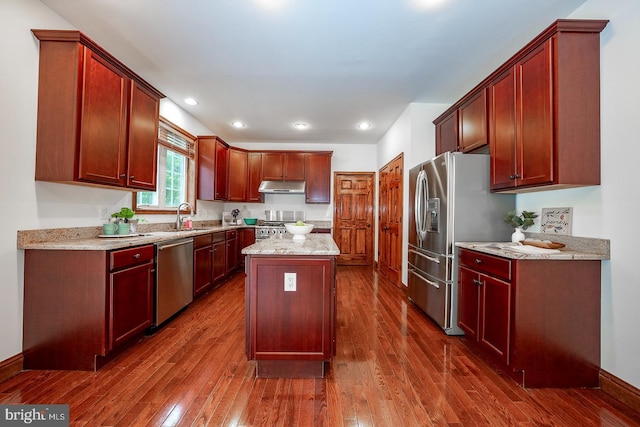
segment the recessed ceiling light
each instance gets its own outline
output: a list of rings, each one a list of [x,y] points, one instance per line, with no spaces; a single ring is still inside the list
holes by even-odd
[[[245,123],[244,123],[240,121],[234,121],[230,124],[235,128],[244,128],[246,126]]]
[[[184,100],[185,103],[189,105],[197,105],[198,103],[199,102],[195,99],[190,97]]]
[[[306,123],[302,122],[297,122],[295,123],[294,123],[293,127],[299,130],[304,130],[308,128],[310,126]]]
[[[357,125],[357,127],[358,129],[363,130],[367,130],[371,128],[372,126],[370,123],[366,122],[362,122]]]

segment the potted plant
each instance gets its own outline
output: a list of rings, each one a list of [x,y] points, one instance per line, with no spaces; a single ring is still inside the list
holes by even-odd
[[[504,222],[510,225],[516,229],[512,235],[512,242],[519,242],[524,240],[525,236],[522,230],[525,230],[530,226],[534,224],[534,219],[539,216],[534,212],[523,210],[521,214],[517,215],[515,210],[513,210],[508,212],[504,218]]]
[[[118,232],[119,234],[127,234],[130,232],[136,232],[137,223],[145,220],[142,218],[134,218],[136,212],[127,207],[122,207],[120,211],[112,214],[111,217],[114,218],[116,223],[127,224],[125,227],[123,224],[123,230]],[[127,229],[126,233],[124,233],[125,229]]]

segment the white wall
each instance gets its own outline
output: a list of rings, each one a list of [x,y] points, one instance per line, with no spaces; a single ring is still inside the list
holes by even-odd
[[[637,327],[637,306],[640,299],[640,276],[635,268],[637,250],[633,236],[635,214],[640,208],[640,192],[635,168],[640,152],[635,124],[640,112],[636,94],[640,93],[640,60],[638,56],[640,35],[640,3],[636,0],[589,0],[570,18],[595,18],[612,20],[601,35],[602,93],[602,186],[582,189],[551,191],[517,196],[519,209],[538,210],[543,207],[572,206],[574,210],[574,235],[611,239],[612,260],[603,264],[602,341],[602,367],[635,387],[640,387],[640,370],[636,367],[640,354],[640,332]],[[16,250],[16,230],[99,225],[98,206],[114,208],[131,203],[129,192],[38,182],[34,181],[35,139],[37,96],[38,42],[30,33],[30,28],[73,28],[36,0],[1,0],[0,5],[0,54],[4,60],[0,73],[0,114],[3,130],[0,164],[0,222],[4,227],[0,240],[0,361],[21,353],[22,346],[23,252]],[[375,171],[404,150],[405,170],[434,154],[434,135],[432,122],[448,105],[412,104],[377,146],[346,145],[344,150],[327,146],[334,151],[333,169]],[[180,121],[181,112],[170,113],[165,100],[162,113],[194,134],[205,133],[190,120]],[[222,209],[221,203],[201,202],[215,213]],[[467,88],[472,89],[482,76],[478,76]],[[273,204],[288,203],[275,200]]]

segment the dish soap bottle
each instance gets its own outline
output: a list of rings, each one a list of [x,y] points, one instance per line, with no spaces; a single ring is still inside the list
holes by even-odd
[[[191,216],[188,216],[185,221],[184,225],[186,230],[191,230],[192,228],[192,220]]]

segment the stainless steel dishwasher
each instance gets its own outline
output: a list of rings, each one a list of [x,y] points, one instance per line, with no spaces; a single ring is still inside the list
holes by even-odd
[[[156,245],[155,317],[154,326],[158,326],[192,302],[193,298],[193,238],[184,238],[158,243]]]

